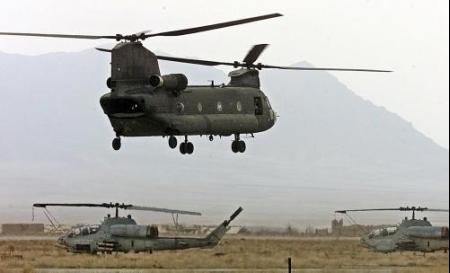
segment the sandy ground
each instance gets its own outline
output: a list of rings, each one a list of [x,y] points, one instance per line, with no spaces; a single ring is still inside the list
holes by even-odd
[[[16,240],[12,237],[5,240],[0,239],[0,254],[4,255],[0,261],[0,273],[18,272],[67,273],[104,273],[108,272],[127,273],[203,273],[212,272],[216,273],[287,272],[287,258],[292,257],[294,268],[293,272],[306,273],[327,273],[331,272],[344,273],[423,273],[439,273],[449,272],[448,254],[441,252],[423,255],[416,253],[396,253],[388,254],[374,253],[359,246],[359,242],[353,238],[294,239],[290,238],[262,238],[228,237],[215,249],[203,250],[167,251],[150,254],[138,253],[103,255],[86,255],[68,253],[63,250],[53,247],[54,241],[50,240]],[[4,256],[13,248],[13,257]]]

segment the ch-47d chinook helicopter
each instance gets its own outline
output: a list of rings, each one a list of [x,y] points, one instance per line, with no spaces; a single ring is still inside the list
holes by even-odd
[[[367,209],[347,210],[336,211],[336,213],[347,214],[350,212],[362,212],[385,211],[412,211],[412,219],[405,218],[398,226],[387,227],[375,230],[367,234],[362,236],[361,241],[362,245],[377,252],[411,251],[426,252],[442,251],[447,252],[449,248],[449,228],[433,226],[426,217],[422,219],[416,219],[416,212],[450,212],[446,209],[431,209],[420,207],[402,207],[398,208]]]
[[[1,35],[81,39],[112,39],[120,42],[112,49],[97,49],[111,54],[111,76],[106,82],[111,91],[101,97],[100,102],[104,112],[108,117],[116,135],[112,143],[113,150],[121,149],[121,137],[139,137],[160,136],[167,137],[170,148],[177,148],[177,135],[185,138],[179,146],[181,154],[192,154],[195,146],[188,140],[188,136],[208,136],[211,141],[217,136],[235,136],[231,146],[233,153],[245,152],[247,144],[239,137],[244,134],[253,134],[271,129],[276,121],[276,115],[270,104],[267,96],[261,91],[258,71],[265,68],[291,70],[321,70],[375,72],[391,72],[382,70],[330,68],[287,67],[255,63],[267,45],[263,44],[254,46],[249,52],[242,62],[222,62],[158,56],[143,46],[141,41],[158,36],[179,36],[218,29],[278,17],[283,15],[277,13],[198,27],[158,33],[142,32],[130,35],[119,34],[108,36],[2,32]],[[187,77],[182,74],[161,75],[158,60],[162,60],[210,66],[220,65],[231,66],[239,69],[230,73],[230,83],[222,85],[189,86]]]
[[[108,215],[100,225],[96,225],[76,226],[58,239],[57,246],[75,253],[92,253],[90,254],[103,253],[110,254],[113,252],[146,252],[150,253],[154,251],[187,249],[192,248],[212,248],[219,243],[227,231],[231,222],[243,211],[242,207],[235,211],[228,220],[226,220],[204,238],[186,237],[165,237],[159,235],[158,227],[153,225],[138,225],[134,219],[129,215],[126,217],[119,217],[119,209],[127,210],[159,212],[172,214],[175,224],[178,225],[178,215],[187,215],[200,216],[201,214],[197,212],[150,207],[136,206],[128,204],[110,203],[93,204],[91,203],[35,203],[32,208],[64,207],[115,208],[115,217]]]

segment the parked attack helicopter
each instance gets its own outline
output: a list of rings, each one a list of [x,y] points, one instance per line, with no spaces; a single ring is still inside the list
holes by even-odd
[[[360,69],[291,67],[267,65],[255,63],[267,44],[255,45],[241,62],[223,62],[159,56],[144,47],[141,41],[158,36],[178,36],[213,30],[283,16],[278,13],[266,15],[204,26],[158,33],[142,32],[130,35],[119,34],[108,36],[56,34],[0,32],[1,35],[83,39],[113,39],[119,42],[113,49],[97,49],[111,54],[111,76],[106,82],[111,91],[101,97],[100,102],[104,112],[108,117],[116,135],[112,142],[113,150],[121,149],[121,137],[139,137],[158,136],[169,137],[169,146],[173,149],[177,147],[177,136],[184,136],[184,140],[179,147],[181,154],[193,154],[194,146],[187,138],[194,135],[208,136],[211,141],[217,136],[235,136],[230,148],[236,153],[246,151],[246,143],[239,138],[243,134],[253,134],[271,129],[276,121],[276,114],[270,104],[268,97],[261,91],[258,71],[265,68],[291,70],[321,70],[375,72],[391,72],[382,70]],[[182,74],[161,75],[157,59],[208,66],[223,65],[241,68],[230,73],[230,82],[225,85],[188,86],[188,78]]]
[[[412,211],[412,219],[405,218],[398,226],[387,227],[375,230],[367,234],[362,236],[361,241],[362,245],[377,252],[411,251],[428,252],[432,252],[442,250],[447,253],[449,246],[449,228],[432,226],[432,225],[425,216],[423,219],[416,219],[416,212],[449,212],[449,210],[443,209],[431,209],[420,207],[402,207],[398,208],[367,209],[345,210],[336,211],[336,213],[347,214],[350,212],[362,212],[385,211]]]
[[[178,215],[191,215],[198,216],[202,214],[195,212],[129,205],[131,204],[105,203],[100,204],[82,203],[70,204],[64,203],[37,203],[32,207],[45,208],[53,206],[66,207],[87,207],[114,208],[116,211],[114,218],[108,215],[100,225],[78,226],[74,228],[59,238],[57,242],[57,246],[76,253],[88,253],[95,254],[99,252],[110,254],[113,252],[149,252],[165,250],[173,250],[195,248],[213,248],[219,243],[227,231],[231,222],[244,210],[240,208],[233,213],[229,219],[225,221],[204,238],[184,237],[164,237],[159,235],[158,227],[153,225],[138,225],[134,219],[129,215],[126,217],[119,217],[119,209],[128,210],[149,211],[167,213],[172,214],[175,224],[178,225]]]

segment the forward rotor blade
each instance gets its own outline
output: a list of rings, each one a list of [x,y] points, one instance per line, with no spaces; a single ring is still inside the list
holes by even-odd
[[[153,37],[158,36],[179,36],[208,31],[223,28],[244,24],[269,19],[282,16],[282,14],[276,13],[272,13],[274,14],[269,14],[265,15],[232,21],[220,23],[191,28],[177,30],[150,34],[145,35],[145,38]]]
[[[234,63],[224,62],[213,61],[205,60],[194,59],[184,58],[173,57],[165,56],[159,56],[158,54],[157,58],[161,60],[170,61],[176,62],[193,64],[200,65],[212,66],[223,65],[227,65],[234,66]]]
[[[165,213],[174,214],[184,215],[201,216],[201,213],[197,212],[186,211],[182,210],[176,210],[161,208],[152,207],[138,206],[131,206],[125,209],[130,210],[132,210],[149,211]]]
[[[115,39],[118,37],[116,36],[107,36],[87,35],[76,35],[60,34],[56,34],[36,33],[29,33],[9,32],[0,32],[0,35],[7,36],[23,36],[34,37],[53,38],[57,38],[78,39],[87,39],[91,40],[104,39]]]
[[[268,44],[260,44],[253,46],[253,47],[247,54],[243,61],[244,63],[249,65],[254,63],[259,57],[262,53],[268,46]]]
[[[312,71],[331,71],[352,72],[374,72],[389,73],[394,71],[386,70],[366,69],[345,68],[326,68],[306,67],[299,67],[283,66],[263,65],[255,65],[256,68],[267,68],[274,69],[291,70]]]

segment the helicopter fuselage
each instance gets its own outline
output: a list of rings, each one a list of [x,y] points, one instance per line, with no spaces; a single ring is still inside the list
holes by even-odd
[[[65,249],[70,252],[81,253],[89,253],[94,254],[100,252],[106,253],[119,252],[149,252],[167,250],[176,250],[194,248],[213,248],[221,241],[228,229],[230,223],[242,212],[242,208],[238,208],[229,219],[224,221],[205,237],[181,237],[177,236],[171,237],[159,235],[158,227],[153,225],[138,225],[130,216],[126,217],[106,217],[104,221],[99,225],[89,226],[81,226],[75,227],[70,231],[59,238],[57,242],[57,246]]]
[[[135,88],[129,88],[123,91],[113,91],[102,96],[100,102],[105,113],[108,117],[114,130],[118,136],[134,137],[155,136],[171,136],[176,135],[187,136],[192,135],[223,136],[258,133],[269,129],[275,124],[276,116],[266,95],[260,90],[256,88],[221,85],[222,86],[190,86],[175,95],[172,91],[161,88],[143,87]]]
[[[448,251],[449,247],[449,234],[448,227],[439,227],[433,226],[426,220],[419,220],[414,219],[410,220],[405,220],[397,227],[393,227],[376,230],[367,235],[363,236],[361,240],[362,245],[374,251],[387,253],[397,251],[416,251],[423,252]]]

